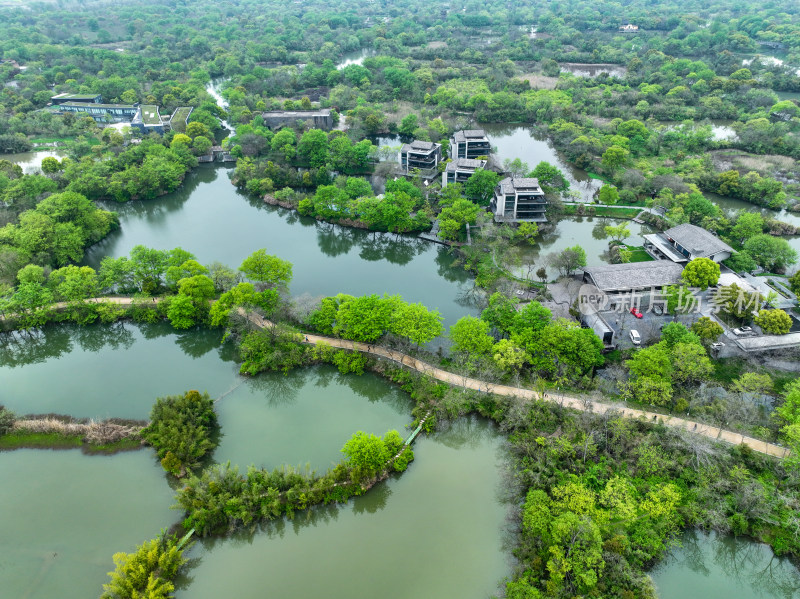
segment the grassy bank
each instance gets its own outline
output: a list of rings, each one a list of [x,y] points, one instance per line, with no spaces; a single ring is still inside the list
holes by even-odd
[[[633,207],[616,206],[612,207],[603,207],[587,205],[582,214],[578,212],[578,205],[572,204],[566,204],[564,207],[564,214],[568,216],[591,216],[615,218],[623,218],[630,219],[634,218],[641,212],[641,208]]]
[[[126,438],[111,442],[99,444],[87,443],[81,434],[64,434],[56,432],[36,432],[19,430],[0,436],[0,451],[9,451],[19,449],[81,449],[85,453],[113,454],[118,452],[135,450],[144,447],[138,438]]]

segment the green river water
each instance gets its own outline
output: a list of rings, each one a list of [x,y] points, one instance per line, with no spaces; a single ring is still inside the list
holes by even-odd
[[[392,478],[345,505],[317,509],[297,515],[294,521],[280,521],[252,534],[200,543],[189,554],[200,562],[188,571],[177,598],[196,599],[275,597],[280,598],[324,597],[328,599],[407,598],[421,597],[481,599],[495,592],[499,581],[510,572],[502,542],[506,508],[496,495],[499,484],[500,438],[491,425],[478,419],[462,419],[450,431],[422,438],[414,446],[416,460],[402,476]]]
[[[169,509],[173,501],[173,493],[151,450],[146,450],[110,456],[83,456],[80,451],[19,450],[0,454],[0,597],[7,599],[88,599],[99,596],[108,571],[113,570],[112,554],[131,550],[175,521],[177,515]]]

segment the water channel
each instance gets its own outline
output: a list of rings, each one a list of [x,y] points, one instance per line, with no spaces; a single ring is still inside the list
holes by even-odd
[[[122,322],[111,325],[53,325],[24,339],[6,337],[0,351],[6,407],[19,414],[59,413],[81,418],[119,418],[146,419],[156,398],[196,389],[218,400],[216,406],[223,435],[214,456],[217,461],[271,467],[286,463],[324,469],[341,459],[340,448],[356,429],[381,435],[391,428],[403,432],[410,419],[411,403],[407,395],[371,373],[360,376],[343,376],[332,366],[320,366],[283,374],[267,373],[254,377],[240,377],[232,343],[222,344],[220,331],[196,330],[177,332],[166,323],[142,324]],[[91,373],[91,377],[74,376],[79,372]]]
[[[109,456],[84,456],[78,451],[18,450],[11,452],[0,452],[0,566],[0,596],[11,599],[85,599],[99,596],[113,566],[112,554],[122,551],[132,551],[145,540],[153,537],[176,520],[176,513],[169,509],[173,502],[173,493],[151,451],[146,450]]]
[[[220,398],[216,405],[223,434],[214,455],[214,461],[271,468],[288,464],[324,470],[341,459],[340,447],[357,429],[380,435],[393,428],[405,435],[412,404],[407,394],[373,374],[342,376],[333,367],[323,366],[293,371],[287,375],[271,373],[251,378],[239,377],[229,345],[220,345],[219,333],[199,330],[176,333],[167,326],[124,323],[111,326],[47,326],[38,337],[11,340],[6,335],[0,357],[4,378],[4,403],[18,413],[54,411],[81,416],[146,418],[155,397],[196,387]],[[178,514],[169,511],[173,494],[150,449],[107,457],[87,457],[76,451],[19,450],[0,454],[0,504],[4,508],[0,514],[0,588],[14,590],[13,597],[86,597],[98,594],[115,551],[128,551],[174,521]],[[486,425],[476,424],[474,429],[458,429],[470,439],[453,435],[440,443],[466,443],[494,459],[499,440],[484,441]],[[491,517],[476,527],[482,532],[492,529],[497,548],[502,531]],[[468,451],[458,457],[462,468],[479,468],[483,463]],[[462,493],[458,481],[441,480],[442,493]],[[389,498],[385,489],[367,502],[366,511]],[[483,583],[494,584],[506,571],[491,572]],[[442,530],[429,528],[427,534],[438,536]],[[433,457],[433,472],[442,465]],[[498,472],[482,474],[493,481]],[[489,564],[503,560],[490,555]],[[446,536],[461,534],[453,529]]]
[[[762,599],[791,599],[800,595],[800,579],[797,568],[786,558],[777,558],[770,547],[743,537],[723,536],[712,532],[708,534],[695,530],[690,530],[683,533],[680,538],[681,545],[671,551],[667,557],[656,566],[650,574],[655,584],[660,599],[684,599],[690,597],[701,597],[705,599],[755,598]]]
[[[433,597],[451,597],[483,599],[496,591],[498,582],[509,573],[508,556],[503,549],[503,531],[507,508],[497,496],[500,483],[501,439],[493,426],[477,418],[463,418],[450,431],[420,438],[414,448],[416,460],[402,476],[394,477],[345,505],[324,507],[297,515],[294,521],[278,521],[257,532],[198,544],[189,556],[200,561],[179,585],[178,599],[216,599],[224,596],[323,597],[334,599]]]

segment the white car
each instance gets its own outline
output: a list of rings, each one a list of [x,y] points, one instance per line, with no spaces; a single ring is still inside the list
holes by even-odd
[[[721,342],[715,342],[710,344],[710,346],[712,350],[716,350],[718,351],[725,347],[725,344]]]
[[[637,330],[631,330],[629,334],[631,340],[634,345],[637,346],[641,344],[641,339],[640,335]]]
[[[751,336],[755,334],[751,327],[747,326],[742,327],[733,329],[733,333],[738,336]]]

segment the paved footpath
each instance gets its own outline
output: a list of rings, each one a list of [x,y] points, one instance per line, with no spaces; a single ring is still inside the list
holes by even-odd
[[[787,448],[731,431],[685,419],[582,398],[570,395],[547,393],[541,394],[533,390],[513,387],[487,382],[446,371],[408,355],[381,346],[328,337],[309,334],[303,336],[302,342],[310,344],[324,343],[334,347],[362,352],[386,358],[438,380],[460,387],[498,395],[534,400],[543,400],[581,411],[589,411],[599,414],[614,411],[628,418],[643,419],[683,429],[716,440],[721,440],[735,445],[743,444],[760,453],[780,458],[786,457],[790,452]],[[274,326],[271,322],[251,313],[249,317],[253,323],[262,328]]]
[[[685,419],[592,400],[571,395],[546,393],[541,394],[533,390],[506,386],[479,380],[446,371],[408,355],[381,346],[329,337],[308,334],[302,336],[301,342],[313,345],[321,342],[334,347],[367,353],[385,358],[444,382],[460,387],[503,396],[516,397],[532,400],[544,400],[577,410],[602,414],[612,411],[618,412],[625,417],[663,423],[668,426],[680,428],[716,440],[721,440],[735,445],[743,444],[760,453],[780,458],[786,457],[790,452],[788,448],[750,437],[732,431]],[[125,306],[131,306],[134,300],[129,297],[104,297],[85,300],[89,302],[109,302]],[[261,329],[274,326],[272,322],[252,313],[248,314],[240,308],[239,312]],[[58,303],[52,307],[66,307],[68,303]],[[158,303],[161,298],[153,298],[153,302]]]

